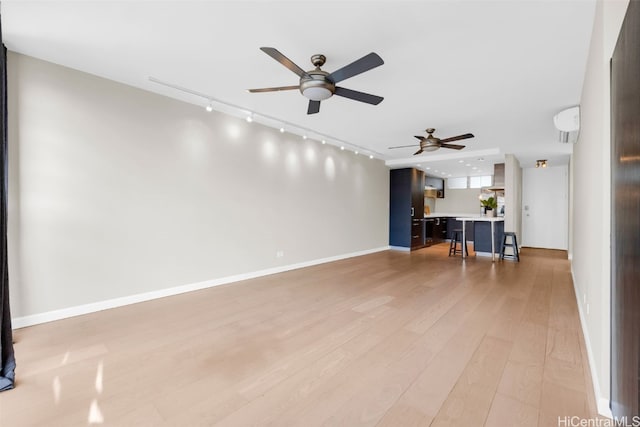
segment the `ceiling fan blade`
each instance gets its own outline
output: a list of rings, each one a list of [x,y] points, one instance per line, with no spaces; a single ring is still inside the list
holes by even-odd
[[[286,67],[296,74],[300,77],[310,77],[307,73],[292,61],[276,49],[271,47],[261,47],[260,50],[261,50]]]
[[[396,146],[392,147],[388,147],[388,149],[392,149],[405,148],[414,147],[417,145],[415,144],[411,144],[413,145]]]
[[[290,90],[299,89],[298,85],[294,86],[273,87],[268,88],[250,89],[248,89],[248,92],[253,93],[269,92],[278,91],[283,91]]]
[[[463,148],[465,148],[465,146],[463,145],[452,144],[442,143],[440,146],[444,148],[454,149],[459,150]]]
[[[422,141],[423,140],[427,139],[426,138],[421,136],[413,136],[416,138]]]
[[[384,64],[384,61],[377,54],[373,52],[339,69],[328,75],[329,78],[335,83],[339,82]]]
[[[413,154],[413,155],[417,155],[422,153],[423,151],[423,150],[421,147],[418,151]]]
[[[334,94],[340,96],[362,102],[367,103],[374,105],[378,105],[385,98],[365,93],[340,87],[336,87]]]
[[[466,133],[468,134],[465,134],[440,140],[440,142],[451,142],[466,139],[472,138],[475,136],[474,135],[470,133]]]
[[[310,100],[308,105],[308,109],[307,114],[314,114],[319,112],[320,108],[320,101],[316,101]]]

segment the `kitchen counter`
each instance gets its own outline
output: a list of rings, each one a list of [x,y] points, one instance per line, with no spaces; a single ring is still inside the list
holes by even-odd
[[[433,213],[428,215],[424,215],[424,218],[442,218],[440,217],[454,218],[458,220],[473,221],[485,221],[489,222],[496,221],[504,221],[504,217],[502,216],[495,217],[470,214],[460,213]]]
[[[449,217],[463,217],[467,218],[474,217],[481,217],[478,213],[477,215],[466,213],[439,213],[435,212],[437,213],[433,213],[426,215],[425,213],[424,218],[428,218]]]
[[[456,220],[463,221],[472,221],[476,222],[480,221],[489,222],[495,222],[504,221],[504,217],[500,217],[478,216],[465,216],[463,217],[456,217]]]

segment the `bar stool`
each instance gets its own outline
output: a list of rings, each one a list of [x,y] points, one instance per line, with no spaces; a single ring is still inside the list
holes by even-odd
[[[453,229],[450,241],[449,256],[454,256],[458,254],[462,254],[463,244],[464,246],[465,255],[468,256],[468,249],[466,239],[462,243],[462,229]],[[458,243],[461,245],[458,247]]]
[[[519,263],[519,253],[516,235],[514,232],[504,232],[502,241],[502,245],[500,251],[500,259],[516,259]],[[505,247],[512,247],[512,254],[505,254]],[[510,243],[507,243],[507,237],[511,237]]]

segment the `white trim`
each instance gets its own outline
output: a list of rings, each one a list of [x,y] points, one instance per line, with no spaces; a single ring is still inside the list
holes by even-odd
[[[390,250],[406,252],[410,252],[411,249],[409,247],[393,246],[389,246],[389,248]]]
[[[282,266],[205,281],[117,298],[35,314],[12,319],[13,330],[34,325],[63,319],[109,309],[189,292],[274,274],[321,264],[374,253],[389,250],[390,246],[386,246],[334,256]]]
[[[595,360],[593,355],[592,348],[587,328],[586,327],[586,320],[578,294],[580,294],[579,290],[576,286],[576,282],[573,269],[573,265],[571,265],[571,273],[574,291],[576,298],[582,330],[586,347],[591,376],[598,414],[609,418],[613,418],[613,415],[609,406],[610,403],[608,399],[602,397],[599,384],[599,380],[595,368]]]

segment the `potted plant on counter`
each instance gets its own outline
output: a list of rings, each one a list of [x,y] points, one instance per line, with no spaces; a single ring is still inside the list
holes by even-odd
[[[481,199],[480,202],[483,209],[485,215],[492,216],[496,217],[497,209],[497,199],[493,196],[486,199]]]

